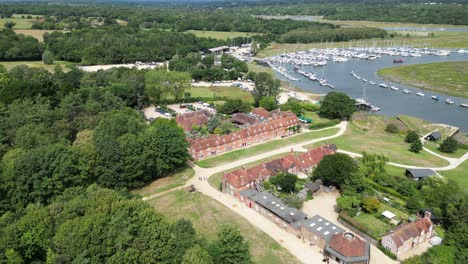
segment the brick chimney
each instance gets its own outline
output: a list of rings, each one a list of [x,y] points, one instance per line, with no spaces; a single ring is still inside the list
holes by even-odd
[[[430,220],[431,216],[431,212],[427,211],[425,211],[424,214],[424,218],[426,218]]]

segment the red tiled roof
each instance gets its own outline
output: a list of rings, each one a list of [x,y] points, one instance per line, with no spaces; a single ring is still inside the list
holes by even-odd
[[[299,120],[298,120],[296,115],[289,111],[287,111],[273,117],[265,122],[253,125],[239,131],[226,135],[219,136],[213,135],[208,138],[201,138],[190,140],[191,145],[190,147],[192,151],[197,151],[226,144],[235,140],[244,139],[258,135],[267,131],[274,131],[278,129],[290,127],[299,124]]]
[[[242,124],[250,124],[252,125],[258,122],[258,121],[255,117],[247,115],[243,113],[239,113],[234,115],[233,116],[232,120],[235,122]]]
[[[204,124],[209,121],[208,120],[210,113],[206,110],[200,110],[196,111],[177,116],[176,121],[177,123],[183,127],[185,131],[190,131],[194,125],[200,125]]]
[[[225,174],[226,182],[235,187],[238,188],[259,179],[265,179],[269,177],[277,174],[280,172],[287,171],[293,168],[303,168],[298,165],[304,166],[299,161],[298,157],[291,154],[282,158],[276,159],[256,166],[248,169],[243,168]],[[316,153],[315,149],[322,149],[320,153],[324,155],[316,155],[314,160],[317,164],[323,157],[326,153],[330,154],[334,152],[326,147],[328,146],[322,146],[308,151],[312,153]],[[241,177],[245,178],[244,179],[244,183],[243,185]],[[307,154],[305,153],[300,155]]]
[[[270,112],[269,112],[265,109],[261,107],[257,107],[259,108],[255,108],[250,112],[253,114],[261,117],[266,119],[270,117]]]
[[[422,218],[413,222],[401,225],[395,229],[390,233],[389,234],[397,247],[398,247],[402,246],[404,242],[415,237],[419,237],[422,231],[424,231],[424,233],[427,233],[432,225],[432,221],[430,219],[426,218]]]
[[[349,233],[339,233],[331,236],[330,242],[329,243],[329,247],[346,257],[356,257],[365,256],[367,253],[367,246],[365,241],[356,236]]]
[[[329,155],[334,153],[334,151],[326,146],[321,146],[316,148],[308,150],[308,151],[298,156],[297,159],[299,169],[304,170],[316,165],[322,160],[324,156]]]

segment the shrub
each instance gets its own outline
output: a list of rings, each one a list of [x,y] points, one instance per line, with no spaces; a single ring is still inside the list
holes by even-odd
[[[309,129],[314,130],[312,129],[317,129],[329,127],[334,126],[340,123],[341,122],[340,119],[333,119],[323,123],[314,123],[309,125]]]
[[[376,213],[381,206],[380,202],[377,198],[373,197],[367,197],[362,200],[362,207],[364,210],[365,211],[369,213]]]
[[[458,144],[457,140],[452,137],[448,137],[440,144],[439,149],[441,151],[447,153],[452,153],[456,152],[458,148]]]
[[[394,133],[394,134],[399,132],[399,130],[398,128],[395,124],[391,123],[386,126],[386,131],[390,133]]]
[[[418,139],[419,139],[419,136],[417,132],[410,130],[412,131],[408,131],[406,136],[405,138],[405,142],[410,143],[412,143]]]
[[[410,145],[410,151],[414,152],[415,153],[419,153],[422,149],[422,144],[420,140],[419,139],[415,141]]]
[[[301,209],[303,206],[304,200],[299,197],[295,194],[293,193],[291,193],[287,195],[282,199],[285,204],[291,207],[298,208],[296,209]]]

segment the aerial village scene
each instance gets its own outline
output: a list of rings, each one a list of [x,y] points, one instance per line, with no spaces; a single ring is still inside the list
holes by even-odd
[[[468,1],[445,0],[441,2],[375,0],[331,1],[309,0],[181,0],[21,1],[1,1],[0,7],[0,263],[102,263],[267,264],[295,263],[374,264],[468,264]]]

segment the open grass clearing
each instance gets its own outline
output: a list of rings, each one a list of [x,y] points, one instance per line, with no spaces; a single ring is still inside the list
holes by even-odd
[[[213,31],[193,30],[189,30],[186,32],[195,34],[198,37],[214,38],[217,39],[225,40],[229,38],[243,37],[247,37],[255,35],[259,35],[259,33],[238,32],[218,31]]]
[[[416,131],[420,134],[427,134],[436,130],[440,132],[443,138],[453,135],[454,132],[455,134],[456,128],[449,126],[438,124],[432,124],[427,121],[424,120],[416,117],[400,115],[396,118],[401,121],[408,129]]]
[[[240,99],[244,101],[253,102],[253,97],[250,92],[245,91],[238,87],[228,86],[213,86],[211,87],[192,87],[187,91],[191,93],[192,97],[215,98],[213,97],[226,97],[234,99]]]
[[[192,221],[196,230],[209,240],[214,240],[218,231],[222,225],[229,224],[237,226],[244,237],[249,243],[254,263],[267,263],[271,264],[290,263],[299,264],[300,262],[284,248],[261,230],[257,228],[231,210],[215,200],[198,192],[190,193],[186,191],[178,190],[148,201],[148,203],[158,211],[162,213],[171,221],[175,221],[179,219],[184,218]]]
[[[0,64],[4,66],[8,70],[20,65],[26,65],[29,67],[34,68],[32,67],[39,68],[43,68],[49,71],[49,72],[53,72],[56,65],[60,65],[64,71],[68,70],[67,66],[69,66],[73,65],[73,63],[62,61],[55,61],[53,65],[47,65],[45,64],[41,61],[0,61]]]
[[[13,29],[31,29],[33,23],[33,19],[21,18],[16,18],[12,17],[14,18],[0,18],[0,28],[4,28],[4,24],[7,22],[11,22],[10,21],[15,23],[15,27],[14,25]]]
[[[368,21],[358,20],[360,21],[352,20],[329,20],[318,17],[319,18],[318,22],[335,24],[336,25],[351,27],[366,27],[389,28],[403,28],[407,27],[414,28],[465,28],[468,26],[461,26],[441,24],[420,24],[416,23],[396,22],[388,22]]]
[[[29,16],[33,19],[40,18],[44,17],[44,15],[32,14],[13,14],[12,17],[15,18],[19,19],[23,18],[23,19],[28,17]]]
[[[47,33],[54,32],[54,30],[46,30],[28,29],[15,29],[15,32],[18,34],[22,34],[27,36],[31,36],[37,39],[38,39],[39,42],[43,42],[44,38],[44,34]]]
[[[349,122],[348,127],[344,135],[332,140],[340,149],[357,153],[367,152],[370,153],[377,153],[385,155],[392,162],[409,165],[433,167],[446,166],[448,162],[427,152],[423,151],[419,153],[414,153],[409,151],[410,144],[404,142],[405,135],[401,134],[393,134],[385,131],[386,126],[385,117],[373,115],[368,115],[366,121],[360,120],[357,122]],[[317,146],[314,144],[305,147],[310,148]]]
[[[186,181],[194,176],[196,172],[192,168],[187,165],[183,166],[185,167],[180,168],[173,173],[165,177],[158,179],[154,181],[142,188],[132,192],[145,197],[158,193],[159,193],[175,188],[179,187],[184,185]]]
[[[450,180],[452,180],[458,184],[465,193],[468,193],[468,160],[467,160],[461,164],[456,168],[452,170],[444,171],[439,171],[439,175],[440,174]]]
[[[380,47],[401,46],[408,46],[410,45],[416,47],[449,48],[453,49],[462,48],[468,48],[468,32],[439,32],[435,33],[435,36],[428,36],[429,32],[427,34],[420,36],[413,35],[408,37],[404,36],[394,37],[396,38],[376,39],[358,40],[346,42],[329,42],[315,43],[299,44],[277,43],[273,43],[263,50],[256,56],[261,57],[267,57],[284,53],[285,52],[292,52],[300,50],[306,50],[314,48],[338,48],[376,46]]]
[[[366,227],[367,227],[369,235],[370,235],[375,238],[379,238],[386,233],[391,230],[392,226],[391,225],[384,222],[375,217],[373,214],[362,213],[357,216],[353,217],[354,220]]]
[[[461,97],[468,98],[468,61],[457,61],[455,62],[442,62],[423,64],[401,66],[379,69],[378,74],[385,79],[391,80],[391,81],[424,89]]]
[[[288,145],[296,144],[301,142],[323,137],[330,136],[336,134],[339,130],[339,128],[331,128],[326,130],[305,132],[287,138],[281,139],[271,140],[264,143],[257,144],[250,147],[232,151],[215,157],[210,158],[197,162],[197,165],[204,168],[209,168],[217,166],[240,159],[256,155],[273,150],[284,147]]]
[[[434,152],[443,156],[451,158],[459,158],[465,154],[468,151],[460,148],[455,152],[453,153],[446,153],[439,150],[439,144],[442,143],[442,140],[437,141],[439,142],[435,142],[427,141],[423,146]]]
[[[312,124],[321,123],[325,123],[331,120],[327,118],[320,117],[317,112],[313,112],[307,111],[303,113],[306,118],[312,118],[313,121]]]

